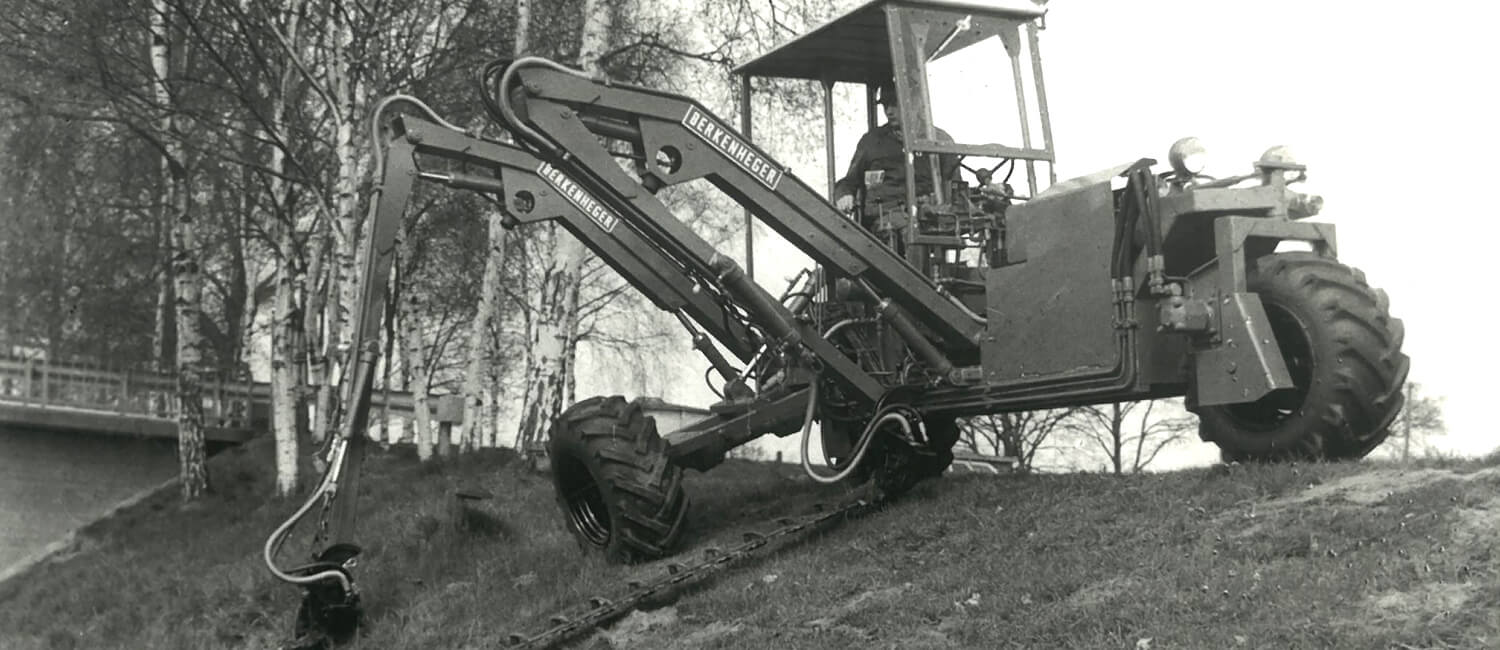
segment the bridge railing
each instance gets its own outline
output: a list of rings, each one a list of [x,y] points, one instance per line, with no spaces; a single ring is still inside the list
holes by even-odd
[[[121,369],[0,355],[0,400],[47,408],[99,411],[131,416],[175,419],[180,411],[176,374],[130,369]],[[263,429],[269,426],[271,393],[269,385],[245,379],[225,379],[221,374],[207,374],[202,382],[205,426],[229,429]],[[411,417],[415,407],[411,393],[378,389],[372,396],[372,407],[394,417]],[[439,419],[446,417],[441,410],[449,401],[438,395],[431,395],[429,407]]]
[[[0,400],[52,408],[69,408],[166,419],[174,419],[180,411],[176,376],[172,374],[128,369],[118,369],[42,360],[0,356]],[[267,410],[260,406],[269,403],[269,387],[246,380],[228,381],[218,375],[207,375],[203,383],[203,404],[206,426],[246,430],[264,422]]]

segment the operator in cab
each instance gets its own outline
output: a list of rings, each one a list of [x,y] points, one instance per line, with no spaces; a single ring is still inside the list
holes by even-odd
[[[900,108],[893,82],[886,82],[877,89],[877,103],[883,107],[886,123],[862,135],[847,172],[834,186],[833,201],[838,210],[847,214],[853,210],[857,190],[863,186],[865,192],[863,209],[864,221],[871,222],[884,210],[904,206],[906,197],[904,157]],[[914,163],[916,193],[918,197],[933,192],[931,167],[926,154],[918,154]],[[950,183],[954,179],[959,163],[957,156],[945,154],[939,159],[944,184]],[[954,142],[948,133],[935,128],[936,139],[945,142]],[[873,223],[861,223],[868,229]]]

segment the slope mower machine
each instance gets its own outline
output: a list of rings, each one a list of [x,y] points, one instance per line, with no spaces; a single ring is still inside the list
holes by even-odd
[[[665,557],[679,540],[689,502],[680,480],[685,469],[710,470],[732,449],[768,434],[805,438],[818,423],[826,469],[805,468],[817,481],[873,481],[878,494],[893,495],[949,467],[960,418],[993,413],[1180,396],[1200,419],[1200,435],[1237,461],[1356,459],[1381,443],[1400,406],[1408,366],[1401,322],[1389,316],[1387,296],[1338,260],[1334,227],[1303,220],[1317,212],[1321,199],[1291,189],[1307,173],[1280,148],[1272,148],[1244,175],[1214,180],[1199,173],[1196,141],[1178,141],[1164,171],[1147,158],[1084,178],[1052,183],[1054,155],[1038,43],[1045,13],[1038,4],[1002,9],[949,0],[874,0],[744,65],[740,130],[687,96],[610,81],[538,57],[492,63],[479,78],[483,102],[510,137],[489,140],[446,122],[413,97],[391,97],[376,110],[380,154],[356,331],[325,477],[309,501],[268,539],[264,557],[276,576],[306,589],[298,624],[304,632],[344,638],[357,620],[353,507],[396,233],[415,183],[425,181],[492,195],[513,227],[555,220],[657,306],[675,316],[723,384],[710,417],[675,431],[660,431],[639,405],[618,397],[591,397],[568,408],[553,424],[548,450],[562,515],[582,545],[626,563]],[[749,113],[752,77],[820,81],[830,150],[834,84],[862,84],[874,127],[875,88],[892,82],[899,102],[905,186],[894,200],[860,200],[850,216],[751,142]],[[776,296],[671,212],[662,189],[704,179],[817,263]],[[964,142],[935,127],[942,73],[962,61],[979,61],[963,73],[963,85],[993,74],[1006,101],[990,105],[951,91],[946,98],[989,126],[1006,123],[1009,142]],[[280,569],[275,559],[291,528],[317,508],[320,514],[312,564]],[[917,168],[925,164],[939,181],[919,188]],[[837,160],[828,151],[830,188]]]

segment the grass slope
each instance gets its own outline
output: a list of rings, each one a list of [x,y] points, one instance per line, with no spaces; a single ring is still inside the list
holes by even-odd
[[[901,648],[1307,648],[1500,647],[1500,594],[1494,533],[1500,521],[1500,469],[1469,461],[1415,469],[1366,464],[1225,467],[1141,476],[1058,475],[1033,477],[961,475],[922,485],[902,500],[861,519],[843,522],[734,568],[654,612],[634,615],[578,646],[662,648],[860,647]],[[594,595],[617,595],[623,580],[657,575],[661,567],[613,567],[581,554],[562,528],[546,477],[529,474],[506,452],[490,452],[427,467],[401,450],[371,456],[360,515],[366,554],[357,572],[368,610],[360,648],[501,648],[508,632],[539,632],[546,616]],[[213,459],[216,492],[199,507],[182,510],[169,493],[85,532],[80,549],[0,592],[0,648],[267,648],[283,640],[299,594],[273,581],[258,560],[265,534],[295,507],[294,501],[270,499],[270,449],[259,441]],[[835,503],[858,493],[810,484],[795,467],[732,461],[706,475],[692,474],[688,487],[694,501],[684,556],[710,545],[727,548],[746,530],[775,515],[804,512],[815,502]],[[456,487],[480,487],[497,496],[483,507],[495,516],[481,532],[457,533],[448,526],[446,495]]]

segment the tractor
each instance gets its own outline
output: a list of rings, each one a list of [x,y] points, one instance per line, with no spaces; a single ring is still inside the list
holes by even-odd
[[[950,466],[961,418],[1006,412],[1181,396],[1200,420],[1200,436],[1233,462],[1360,459],[1382,442],[1401,405],[1409,361],[1402,352],[1403,326],[1362,273],[1338,262],[1334,226],[1313,222],[1323,199],[1292,189],[1308,170],[1275,146],[1241,176],[1204,177],[1198,142],[1186,138],[1171,147],[1165,169],[1150,158],[1058,183],[1040,52],[1046,9],[1030,2],[1003,8],[954,0],[873,0],[741,66],[740,129],[684,95],[612,81],[541,58],[495,61],[479,77],[486,109],[511,137],[489,140],[445,121],[413,97],[382,101],[374,119],[382,137],[356,330],[325,478],[308,502],[267,540],[264,557],[276,576],[306,589],[299,625],[339,636],[357,620],[352,514],[396,231],[417,180],[488,194],[504,207],[510,228],[549,220],[561,225],[657,307],[675,316],[719,380],[711,416],[676,430],[661,431],[639,403],[616,396],[586,398],[557,417],[547,447],[560,510],[581,545],[622,563],[668,557],[678,545],[690,502],[681,482],[684,470],[710,471],[733,449],[765,435],[802,436],[803,468],[816,482],[871,481],[882,495],[898,495]],[[833,88],[842,83],[865,87],[869,126],[876,126],[877,87],[889,86],[899,110],[901,157],[889,176],[865,173],[853,215],[756,146],[751,137],[751,87],[756,78],[811,80],[822,85],[830,192],[835,183]],[[693,232],[657,194],[664,188],[702,179],[816,263],[774,295],[732,258]],[[998,71],[1012,106],[984,105],[984,120],[1011,123],[1005,142],[960,142],[937,127],[931,69],[985,47],[983,73]],[[289,530],[321,503],[325,531],[309,565],[282,570],[274,559]],[[825,457],[820,470],[806,456],[815,424]]]

